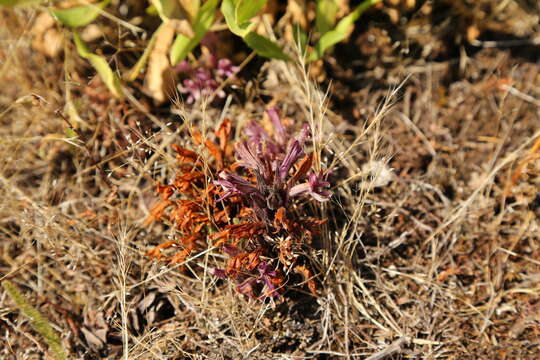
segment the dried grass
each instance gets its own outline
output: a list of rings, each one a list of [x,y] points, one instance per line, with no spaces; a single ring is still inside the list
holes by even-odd
[[[265,64],[266,75],[279,79],[277,86],[268,83],[260,90],[297,121],[309,123],[314,132],[316,160],[336,169],[335,196],[331,203],[311,210],[329,221],[309,257],[318,269],[319,296],[315,298],[300,291],[290,291],[282,304],[249,301],[236,294],[233,285],[217,281],[207,270],[223,263],[223,256],[211,248],[184,261],[189,273],[149,261],[143,254],[174,232],[167,225],[155,224],[147,228],[141,226],[155,200],[154,180],[174,177],[175,157],[170,145],[188,142],[181,134],[196,124],[205,136],[226,116],[240,124],[263,115],[265,105],[255,100],[239,105],[229,99],[221,110],[204,103],[192,110],[178,102],[172,112],[185,120],[183,126],[171,121],[174,116],[152,115],[135,95],[128,95],[129,115],[115,102],[100,102],[82,92],[84,88],[105,91],[96,78],[88,84],[58,62],[30,51],[27,31],[32,14],[4,11],[7,27],[0,29],[5,55],[0,70],[1,83],[10,84],[0,95],[0,255],[0,275],[13,281],[59,333],[71,359],[105,355],[112,359],[199,358],[299,359],[304,358],[420,358],[424,359],[499,358],[537,358],[538,354],[540,248],[538,244],[538,192],[540,168],[537,157],[523,164],[533,143],[538,140],[539,107],[527,99],[489,87],[489,70],[482,57],[493,59],[500,55],[487,51],[470,60],[466,71],[479,73],[477,83],[455,82],[445,95],[434,93],[433,88],[442,82],[437,68],[413,74],[399,87],[388,90],[360,90],[355,96],[355,106],[364,110],[363,121],[354,123],[329,109],[329,94],[311,83],[304,66],[272,62]],[[14,311],[7,295],[0,295],[0,318],[7,346],[0,350],[0,357],[22,359],[38,358],[47,351],[33,329]],[[520,92],[538,99],[538,65],[526,64],[513,69],[505,53],[492,67],[515,80]],[[64,135],[66,123],[56,112],[66,104],[66,79],[74,79],[68,86],[84,105],[77,111],[83,119],[79,142]],[[523,171],[512,187],[510,200],[504,190],[516,166]],[[75,58],[71,58],[73,69],[83,65]],[[384,169],[389,180],[379,186]]]

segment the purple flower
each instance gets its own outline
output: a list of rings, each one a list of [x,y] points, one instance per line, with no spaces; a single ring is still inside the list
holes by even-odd
[[[222,199],[232,195],[242,195],[248,200],[257,217],[271,226],[276,210],[289,205],[290,198],[302,194],[307,193],[320,202],[330,199],[331,193],[325,190],[331,186],[327,180],[328,172],[319,174],[311,173],[307,175],[308,179],[303,183],[295,185],[295,183],[303,178],[311,166],[311,160],[307,159],[296,172],[294,176],[290,174],[293,167],[304,154],[302,146],[310,137],[309,126],[304,126],[299,135],[295,138],[289,135],[281,123],[276,108],[270,108],[268,112],[275,129],[273,138],[258,124],[254,122],[249,123],[245,129],[249,139],[239,142],[235,147],[238,164],[243,167],[253,170],[256,181],[253,183],[239,176],[224,172],[220,173],[220,180],[216,181],[226,192]],[[283,146],[288,141],[288,147]]]
[[[174,70],[178,72],[190,72],[192,71],[192,67],[188,61],[184,60],[177,64],[173,69]]]
[[[274,127],[276,141],[280,144],[285,144],[287,139],[286,140],[287,136],[285,128],[281,122],[281,120],[277,111],[277,107],[272,107],[267,110],[270,120],[271,120]]]
[[[227,78],[235,74],[239,69],[239,67],[232,65],[231,61],[227,59],[221,59],[218,61],[217,68],[217,72],[216,70],[217,75],[223,78]]]
[[[187,79],[183,80],[179,87],[180,92],[188,95],[186,102],[191,104],[203,97],[211,96],[219,87],[219,83],[236,72],[239,68],[235,66],[227,59],[221,59],[216,62],[214,56],[210,54],[210,57],[204,66],[194,69],[188,61],[183,61],[173,68],[173,69],[186,75]],[[225,97],[225,92],[221,90],[215,94],[221,98]]]
[[[276,288],[272,280],[274,278],[277,276],[277,272],[273,269],[270,266],[266,261],[262,261],[258,266],[258,270],[260,275],[257,281],[265,286],[266,290],[265,292],[265,296],[274,297],[279,297],[279,293]]]
[[[206,97],[211,95],[219,86],[216,80],[213,79],[211,74],[209,70],[200,68],[195,71],[194,79],[187,79],[182,82],[182,86],[180,86],[180,91],[183,93],[188,94],[187,103],[190,104],[198,100],[202,97]],[[224,97],[224,93],[221,92],[217,94],[220,97]]]
[[[308,182],[296,185],[292,187],[289,191],[289,196],[294,197],[304,193],[308,193],[310,195],[315,199],[321,202],[327,201],[332,195],[330,192],[323,190],[325,188],[329,188],[330,184],[327,179],[329,172],[324,173],[321,171],[318,175],[312,171],[308,176]]]
[[[256,298],[254,294],[255,286],[257,282],[257,279],[252,277],[248,277],[248,278],[241,282],[237,284],[236,288],[239,293],[247,295],[251,298],[254,299]]]
[[[256,297],[255,292],[257,284],[263,285],[260,298],[269,297],[275,298],[280,296],[275,285],[271,279],[277,277],[277,273],[266,261],[262,261],[258,266],[259,275],[257,277],[253,276],[246,279],[242,281],[237,284],[237,290],[238,292],[249,296],[250,298],[255,299]]]
[[[250,121],[244,128],[245,134],[249,138],[250,142],[258,146],[263,141],[267,142],[271,141],[271,138],[264,128],[254,121]]]
[[[217,201],[220,201],[230,196],[237,195],[249,195],[253,193],[257,192],[257,190],[251,183],[247,181],[243,178],[235,174],[230,173],[226,171],[221,171],[218,176],[222,180],[216,180],[215,184],[222,186],[226,193]]]
[[[256,175],[266,181],[272,178],[272,169],[273,157],[266,147],[265,149],[262,142],[258,146],[247,141],[242,141],[235,146],[236,154],[239,165],[250,169],[255,170]],[[257,149],[253,148],[257,146]]]
[[[299,141],[295,140],[296,141],[291,142],[289,146],[286,154],[278,169],[278,173],[281,180],[284,181],[288,174],[290,169],[304,154]]]
[[[225,271],[222,269],[214,268],[212,272],[214,276],[215,276],[221,279],[225,279],[227,277]]]

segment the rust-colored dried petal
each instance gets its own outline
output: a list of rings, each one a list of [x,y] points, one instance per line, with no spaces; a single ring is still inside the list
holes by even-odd
[[[264,223],[260,222],[255,222],[253,223],[248,223],[229,225],[225,226],[225,229],[219,232],[212,235],[210,239],[218,241],[214,244],[215,246],[231,239],[248,239],[261,232],[264,228]]]
[[[292,185],[296,183],[297,181],[306,176],[307,173],[311,168],[313,161],[313,153],[310,154],[305,156],[301,161],[299,166],[297,170],[293,176],[289,181],[289,184]]]
[[[174,187],[170,185],[161,185],[161,183],[159,182],[157,182],[156,187],[156,192],[160,194],[161,194],[162,201],[163,200],[168,200],[174,193]]]
[[[307,267],[300,265],[296,265],[293,270],[303,276],[305,282],[306,280],[308,287],[310,291],[313,295],[317,295],[317,289],[316,284],[313,278],[313,276],[311,272]]]
[[[202,136],[200,132],[195,128],[194,127],[191,134],[195,144],[201,145],[202,143]]]
[[[246,269],[250,271],[253,270],[258,267],[258,266],[261,262],[260,256],[261,256],[264,250],[263,248],[258,248],[253,251],[249,253],[248,254],[245,261],[245,265]]]
[[[159,221],[163,215],[163,213],[167,207],[168,207],[173,204],[174,204],[174,202],[170,200],[164,200],[166,201],[161,201],[155,204],[150,211],[150,214],[146,219],[143,225],[146,226],[150,225],[153,221]]]
[[[219,141],[219,145],[222,151],[226,150],[228,144],[228,140],[232,131],[232,127],[230,118],[225,118],[219,127],[216,131],[215,134]]]
[[[193,247],[185,247],[182,251],[170,257],[168,260],[171,265],[184,263],[187,257],[192,253],[193,249]]]
[[[176,157],[180,164],[184,163],[189,162],[195,163],[197,161],[198,157],[197,153],[193,151],[180,146],[175,144],[172,144],[173,149],[177,152],[177,156]]]
[[[174,246],[178,244],[176,240],[171,240],[156,246],[151,250],[146,253],[146,256],[151,257],[157,259],[161,259],[162,257],[161,251],[162,249],[166,249]]]
[[[216,144],[209,140],[206,140],[205,143],[206,148],[207,148],[216,161],[216,165],[217,169],[222,169],[224,165],[223,159],[223,155],[220,148]]]
[[[261,262],[260,257],[264,251],[264,249],[260,247],[250,252],[245,252],[233,257],[229,258],[225,272],[230,277],[234,278],[240,273],[244,271],[251,271],[257,268]]]

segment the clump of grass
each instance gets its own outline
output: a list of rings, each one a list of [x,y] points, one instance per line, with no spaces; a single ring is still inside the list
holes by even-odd
[[[51,326],[45,317],[42,316],[40,312],[33,308],[12,282],[5,280],[2,285],[11,298],[16,304],[19,310],[29,318],[32,326],[45,340],[57,360],[63,360],[67,359],[65,351],[61,343],[61,340]]]

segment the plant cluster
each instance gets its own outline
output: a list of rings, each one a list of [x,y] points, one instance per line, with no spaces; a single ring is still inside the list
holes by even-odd
[[[203,138],[196,130],[193,134],[194,143],[203,145],[211,156],[211,160],[205,162],[196,151],[174,145],[178,162],[178,172],[174,181],[168,185],[157,184],[157,192],[163,197],[152,209],[147,224],[157,220],[166,221],[175,226],[182,237],[158,245],[147,254],[151,257],[177,264],[183,264],[189,256],[210,246],[215,247],[228,256],[226,266],[213,269],[213,274],[220,278],[234,281],[237,291],[252,298],[279,298],[286,287],[297,283],[295,274],[300,274],[311,293],[316,294],[316,283],[306,255],[314,237],[325,220],[303,215],[307,208],[307,200],[326,201],[331,197],[328,171],[313,171],[314,154],[305,154],[304,149],[312,137],[306,125],[295,135],[291,126],[285,126],[276,109],[271,107],[267,113],[274,130],[270,133],[254,120],[242,129],[246,137],[233,146],[230,142],[232,128],[231,121],[226,119],[215,132],[216,142]],[[164,249],[180,246],[181,250],[169,256],[164,256]]]
[[[215,56],[209,53],[205,56],[206,60],[198,66],[194,66],[189,62],[184,60],[179,64],[174,69],[183,75],[184,79],[179,86],[180,93],[187,95],[186,103],[191,104],[202,98],[209,98],[215,91],[217,97],[222,98],[226,96],[224,90],[219,90],[219,86],[227,79],[231,77],[239,70],[239,66],[234,66],[229,59],[221,59],[217,60]]]
[[[91,51],[81,35],[81,29],[94,22],[107,10],[111,0],[93,1],[82,0],[74,1],[65,1],[51,5],[43,0],[0,0],[0,6],[21,7],[46,5],[46,10],[57,23],[68,28],[72,34],[75,48],[79,55],[90,63],[114,96],[121,99],[124,95],[121,86],[122,80],[134,81],[149,61],[149,67],[160,67],[164,62],[173,67],[180,63],[199,46],[207,34],[221,21],[231,33],[238,37],[259,56],[287,60],[291,59],[279,44],[267,36],[261,35],[264,31],[263,15],[277,16],[276,10],[272,11],[266,0],[149,0],[146,11],[148,15],[159,16],[161,24],[152,35],[138,61],[128,73],[121,76],[110,66],[106,58]],[[355,23],[364,12],[382,0],[364,0],[349,11],[339,11],[342,4],[336,0],[317,0],[315,8],[314,29],[310,29],[305,18],[295,20],[293,15],[294,40],[308,61],[315,61],[322,58],[325,53],[338,43],[344,41],[350,34]],[[130,20],[119,15],[119,20],[126,24]],[[296,9],[301,13],[307,9]],[[161,101],[160,96],[154,96],[157,100]],[[162,68],[157,73],[162,74]]]

